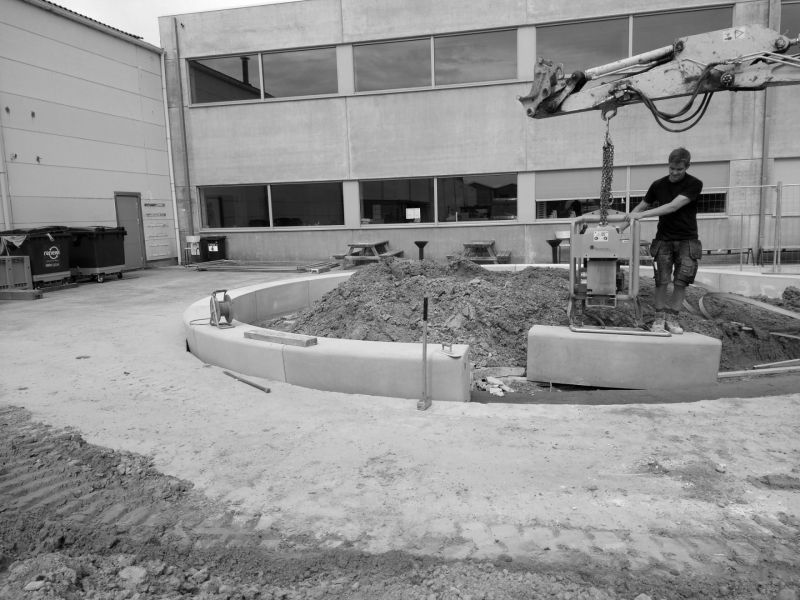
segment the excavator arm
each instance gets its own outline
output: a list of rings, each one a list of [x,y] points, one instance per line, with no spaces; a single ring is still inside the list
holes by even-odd
[[[789,49],[800,44],[800,38],[792,39],[759,25],[748,25],[676,39],[675,44],[582,72],[578,71],[565,77],[562,65],[540,58],[535,67],[533,84],[529,94],[518,98],[525,108],[528,116],[536,119],[592,110],[601,110],[604,119],[615,114],[618,107],[638,103],[645,103],[662,127],[670,131],[683,131],[694,125],[702,117],[713,93],[719,91],[754,91],[773,86],[800,84],[800,54],[788,54]],[[659,110],[653,103],[658,100],[688,96],[689,100],[683,108],[671,113]],[[592,87],[586,87],[590,81],[619,74],[618,79]],[[663,122],[674,124],[692,123],[683,129],[669,129]],[[701,94],[703,98],[695,109],[694,102]]]

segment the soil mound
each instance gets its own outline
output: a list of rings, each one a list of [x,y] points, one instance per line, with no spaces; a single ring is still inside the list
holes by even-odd
[[[419,261],[395,259],[361,268],[348,280],[310,306],[294,314],[259,322],[258,326],[310,335],[359,340],[405,342],[422,342],[423,297],[429,296],[428,339],[431,343],[451,342],[471,345],[472,359],[478,367],[525,366],[527,358],[527,332],[534,324],[567,326],[568,274],[566,270],[532,266],[518,272],[490,271],[468,260],[457,259],[444,266],[429,260]],[[770,336],[769,331],[793,332],[798,330],[800,321],[743,304],[710,299],[704,304],[716,318],[710,322],[699,313],[698,301],[706,293],[698,288],[690,288],[686,299],[694,312],[684,311],[681,320],[686,331],[700,333],[722,340],[723,346],[720,370],[730,370],[762,363],[800,357],[800,340]],[[589,312],[611,326],[633,326],[633,312],[627,305],[614,309],[593,309]],[[645,322],[653,321],[653,279],[641,278],[640,295],[643,305]],[[800,310],[800,290],[789,287],[781,300],[771,300],[773,304],[792,310]],[[753,328],[753,332],[743,330],[742,325]],[[586,323],[593,323],[594,319],[587,316]]]

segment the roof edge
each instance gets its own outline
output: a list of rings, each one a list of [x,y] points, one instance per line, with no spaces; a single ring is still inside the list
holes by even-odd
[[[137,36],[122,31],[70,10],[46,0],[21,0],[46,11],[53,13],[82,24],[117,38],[160,54],[166,53],[163,49],[149,43]]]

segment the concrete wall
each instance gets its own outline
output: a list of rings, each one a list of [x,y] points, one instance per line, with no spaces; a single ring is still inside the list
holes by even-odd
[[[114,192],[140,193],[143,202],[165,203],[159,212],[168,213],[170,246],[146,247],[148,260],[174,259],[176,253],[159,53],[20,0],[0,0],[0,124],[5,148],[14,228],[22,228],[53,224],[117,226]]]
[[[194,217],[180,223],[187,234],[201,230],[198,185],[344,180],[346,224],[342,228],[299,232],[226,230],[232,258],[267,260],[319,259],[345,250],[348,240],[388,238],[393,246],[415,257],[414,240],[429,239],[426,256],[443,259],[467,240],[490,237],[517,262],[549,261],[551,232],[566,228],[562,222],[536,222],[535,171],[600,167],[605,126],[597,111],[537,122],[525,117],[515,97],[529,91],[536,40],[535,25],[618,15],[730,5],[724,1],[662,0],[655,4],[641,0],[595,0],[573,4],[551,0],[477,0],[467,12],[457,0],[402,0],[390,3],[367,0],[307,0],[296,2],[182,15],[160,19],[161,35],[167,56],[173,140],[183,137],[179,124],[183,118],[188,145],[188,180],[180,173],[181,214]],[[351,73],[339,73],[340,92],[336,97],[190,107],[184,59],[207,56],[337,44],[340,67],[352,67],[352,43],[517,26],[519,81],[443,88],[354,94]],[[643,106],[624,108],[611,124],[617,167],[663,164],[670,149],[683,144],[692,150],[695,162],[730,161],[730,186],[750,186],[760,184],[765,93],[716,94],[702,123],[684,134],[663,132]],[[518,222],[494,226],[404,226],[377,228],[359,225],[360,207],[355,185],[365,179],[486,174],[518,172]],[[729,214],[704,218],[699,225],[707,247],[755,246],[758,234],[758,192],[741,189],[729,193]],[[799,88],[773,90],[771,156],[797,156],[797,121],[792,115]],[[769,0],[744,0],[734,3],[733,24],[768,23]],[[643,237],[653,237],[655,223],[644,223]],[[179,144],[174,155],[179,165],[186,151]],[[177,75],[184,74],[182,90]]]

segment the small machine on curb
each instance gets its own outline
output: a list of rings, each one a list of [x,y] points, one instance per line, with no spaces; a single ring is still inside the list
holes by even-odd
[[[221,329],[236,327],[232,324],[233,318],[233,302],[226,290],[216,290],[212,292],[210,300],[210,324]],[[217,298],[217,294],[223,294],[222,301]],[[223,317],[227,323],[222,323]]]
[[[638,297],[639,283],[639,222],[635,219],[631,224],[632,233],[629,244],[623,241],[617,228],[609,222],[624,222],[624,216],[608,215],[604,225],[601,216],[587,215],[574,220],[571,225],[569,275],[570,297],[567,310],[570,321],[570,330],[576,332],[670,337],[670,332],[652,332],[644,329],[641,304]],[[629,302],[634,312],[634,327],[587,326],[576,322],[579,317],[585,314],[584,308],[616,308],[618,302]],[[625,294],[625,273],[621,270],[620,260],[625,258],[629,254],[630,265],[627,289]]]

